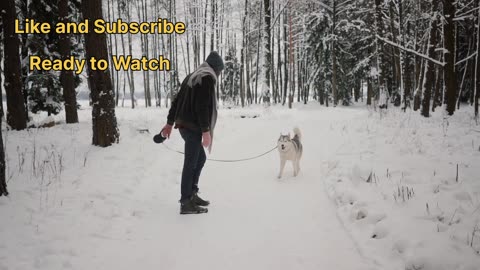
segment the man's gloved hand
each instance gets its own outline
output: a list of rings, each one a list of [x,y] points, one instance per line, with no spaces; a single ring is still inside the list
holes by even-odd
[[[203,132],[202,135],[202,145],[205,147],[209,147],[210,145],[212,140],[211,137],[210,131],[206,131],[208,132]]]
[[[166,124],[163,128],[161,134],[164,138],[169,138],[171,134],[172,130],[172,125]]]

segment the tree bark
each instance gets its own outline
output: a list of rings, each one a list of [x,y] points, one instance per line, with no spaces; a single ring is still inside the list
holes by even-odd
[[[211,20],[210,45],[210,51],[214,51],[214,40],[215,30],[215,26],[216,10],[215,9],[216,5],[215,0],[211,0]]]
[[[130,92],[131,104],[133,110],[136,106],[135,89],[134,71],[131,69],[128,70],[127,70],[129,78],[130,88]],[[132,35],[129,31],[127,35],[128,39],[128,43],[129,55],[133,55],[132,42]],[[131,1],[127,1],[126,4],[127,11],[128,21],[131,22],[131,8],[130,10]]]
[[[108,69],[104,71],[97,70],[93,70],[89,60],[88,62],[90,88],[92,100],[92,123],[93,133],[92,144],[99,146],[106,147],[119,142],[119,133],[116,120],[115,111],[115,103],[111,75]],[[106,38],[106,34],[96,34],[93,30],[93,24],[90,25],[89,33],[85,35],[85,48],[87,61],[93,57],[98,59],[108,59],[108,54]],[[101,3],[95,0],[82,0],[82,9],[84,18],[94,22],[97,19],[102,19],[102,7]]]
[[[3,84],[2,80],[2,76],[0,76],[0,118],[4,117],[4,113],[3,98],[3,92],[2,88]],[[0,64],[2,61],[3,55],[3,51],[1,48],[0,50]],[[2,18],[0,15],[0,29],[4,29],[2,27]],[[0,74],[3,74],[3,71],[1,65],[0,66]],[[0,37],[1,39],[1,34]]]
[[[5,56],[4,61],[4,85],[6,93],[7,103],[7,123],[12,129],[19,130],[25,129],[27,125],[27,115],[25,107],[23,92],[23,84],[21,80],[21,63],[19,53],[19,49],[20,45],[18,37],[14,30],[14,25],[16,17],[15,2],[14,0],[2,0],[0,3],[0,11],[3,23],[4,47]]]
[[[410,102],[412,98],[413,81],[412,80],[414,75],[411,68],[412,60],[412,56],[404,51],[403,49],[402,52],[402,70],[403,68],[402,75],[403,95],[404,106],[404,110],[408,107],[410,107]],[[403,41],[402,45],[405,46],[405,41],[404,43],[405,36],[404,34],[402,39]],[[409,26],[407,26],[407,33],[409,30]]]
[[[480,90],[480,9],[478,10],[477,25],[478,25],[477,30],[477,49],[476,62],[475,83],[475,99],[474,103],[475,111],[475,117],[479,118],[478,117],[479,113]]]
[[[258,89],[259,71],[260,53],[260,49],[262,34],[262,25],[263,21],[262,19],[263,11],[262,6],[263,8],[263,1],[261,1],[260,4],[259,23],[258,37],[257,44],[256,66],[255,85],[255,89],[254,93],[255,99],[255,104],[257,104],[258,100]]]
[[[444,46],[445,50],[444,55],[445,64],[444,69],[445,91],[446,109],[449,115],[453,115],[455,111],[456,99],[456,90],[457,84],[456,80],[455,63],[455,26],[453,21],[455,14],[455,9],[454,0],[444,0],[443,4],[443,8],[445,20],[444,28]]]
[[[333,105],[334,107],[338,105],[338,99],[337,78],[337,70],[336,49],[335,39],[336,17],[337,13],[336,4],[337,0],[333,0],[332,2],[333,6],[332,15],[332,36],[334,36],[334,38],[332,38],[331,50],[332,64],[332,83]]]
[[[375,41],[377,64],[377,69],[378,73],[377,78],[377,89],[375,99],[379,101],[379,98],[384,96],[385,100],[381,100],[380,102],[384,102],[380,106],[388,106],[388,92],[386,88],[385,76],[386,66],[386,61],[385,56],[384,45],[382,41],[378,38],[376,38]],[[383,4],[383,0],[375,0],[375,31],[377,36],[384,37],[383,13],[381,7]]]
[[[289,79],[289,68],[288,49],[289,47],[287,46],[288,42],[288,32],[287,27],[288,29],[288,24],[287,20],[289,15],[288,14],[288,9],[285,9],[284,13],[283,24],[283,38],[284,52],[283,50],[284,57],[283,70],[284,68],[283,74],[284,72],[283,93],[283,100],[282,105],[286,105],[285,104],[287,100],[287,94]]]
[[[394,64],[393,69],[393,93],[398,93],[401,99],[402,98],[403,98],[399,91],[403,91],[401,77],[402,79],[402,71],[401,66],[400,51],[398,47],[392,47],[392,59]],[[398,43],[397,35],[395,29],[395,21],[394,16],[395,18],[394,7],[394,3],[392,0],[389,4],[390,21],[390,25],[392,41],[396,43]],[[400,102],[398,105],[401,105],[401,100]],[[401,27],[401,25],[398,26]]]
[[[431,97],[432,91],[434,85],[435,73],[435,67],[433,61],[426,61],[426,74],[424,90],[423,95],[422,105],[422,109],[421,114],[425,117],[429,117]],[[428,45],[427,47],[428,57],[433,59],[435,55],[436,39],[437,34],[438,12],[438,1],[433,1],[432,8],[432,15],[430,27],[430,31]]]
[[[66,119],[66,123],[78,123],[77,104],[75,88],[74,83],[74,76],[73,71],[62,70],[60,76],[60,80],[62,85],[65,109]],[[59,49],[63,61],[71,56],[71,42],[69,34],[59,35]],[[68,22],[69,4],[69,0],[59,0],[58,4],[59,12],[59,21],[64,23]]]
[[[5,155],[3,142],[3,138],[2,129],[0,128],[0,197],[3,196],[8,196],[9,193],[8,193],[6,181],[6,174],[5,169],[6,171]],[[2,121],[3,121],[1,117],[0,118],[0,126],[1,128]]]
[[[271,9],[270,0],[264,0],[264,19],[265,23],[264,28],[265,34],[264,39],[265,37],[265,53],[264,58],[265,64],[264,62],[265,78],[264,87],[268,88],[266,89],[262,89],[265,94],[265,90],[270,92],[271,88],[270,80],[271,78],[271,64],[272,56],[271,47],[272,49],[271,42]]]
[[[371,99],[372,101],[372,86],[371,79],[369,78],[367,78],[367,105],[371,105],[372,104]]]

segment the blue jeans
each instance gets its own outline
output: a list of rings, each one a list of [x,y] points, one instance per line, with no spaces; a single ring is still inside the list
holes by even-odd
[[[206,155],[204,149],[202,145],[202,136],[201,132],[188,129],[184,128],[179,129],[181,135],[185,142],[185,149],[184,162],[182,174],[181,185],[181,201],[190,198],[194,193],[199,191],[198,184],[200,175],[206,160]]]

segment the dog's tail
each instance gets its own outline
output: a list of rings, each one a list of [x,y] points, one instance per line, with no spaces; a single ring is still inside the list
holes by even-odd
[[[297,127],[296,127],[293,129],[294,133],[294,138],[297,137],[300,141],[302,138],[302,134],[299,128]]]

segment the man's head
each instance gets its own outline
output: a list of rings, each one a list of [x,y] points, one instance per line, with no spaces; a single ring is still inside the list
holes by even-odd
[[[206,60],[206,62],[210,65],[217,75],[217,77],[224,68],[224,63],[220,55],[216,51],[212,51],[208,56]]]

